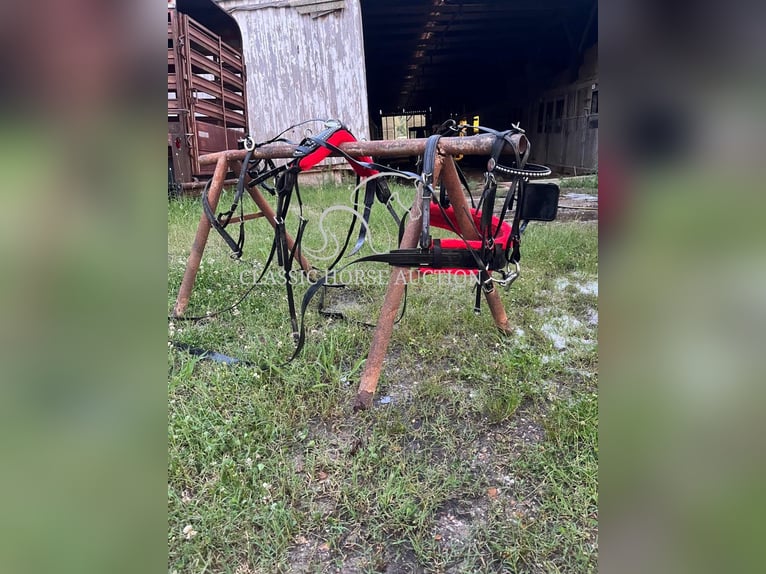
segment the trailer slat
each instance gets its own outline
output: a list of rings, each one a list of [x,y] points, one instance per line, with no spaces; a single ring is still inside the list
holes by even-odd
[[[168,141],[171,148],[174,168],[181,178],[178,182],[188,182],[191,177],[209,175],[212,168],[200,164],[198,158],[202,154],[237,148],[237,140],[244,136],[247,126],[244,61],[241,53],[223,42],[219,36],[197,21],[174,9],[168,9]]]

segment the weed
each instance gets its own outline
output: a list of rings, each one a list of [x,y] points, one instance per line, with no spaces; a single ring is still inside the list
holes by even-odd
[[[581,188],[598,190],[598,174],[594,174],[592,175],[561,178],[560,185],[561,188]]]

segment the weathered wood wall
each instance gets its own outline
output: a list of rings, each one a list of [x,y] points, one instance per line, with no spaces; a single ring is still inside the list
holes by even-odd
[[[296,0],[216,0],[221,8],[230,13],[240,26],[243,39],[243,53],[246,65],[249,130],[257,141],[267,140],[294,123],[313,118],[340,118],[358,138],[369,138],[369,126],[361,9],[359,0],[348,0],[331,4],[344,6],[320,16],[300,12]],[[305,126],[284,134],[291,140],[300,140],[304,134]]]

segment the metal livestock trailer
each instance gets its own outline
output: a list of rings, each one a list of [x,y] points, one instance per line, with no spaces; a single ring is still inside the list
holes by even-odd
[[[212,175],[212,166],[200,164],[199,157],[208,153],[237,148],[237,140],[243,137],[247,129],[247,110],[245,88],[245,67],[241,51],[222,40],[221,36],[188,15],[178,11],[175,2],[168,1],[168,74],[167,78],[168,108],[168,155],[169,193],[177,193],[181,190],[194,188]],[[219,10],[214,4],[210,9]]]

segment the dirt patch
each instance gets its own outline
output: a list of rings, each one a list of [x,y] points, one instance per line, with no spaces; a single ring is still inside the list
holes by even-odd
[[[369,301],[362,293],[350,286],[338,286],[329,288],[320,289],[318,298],[319,302],[319,307],[323,315],[331,317],[344,317],[349,316],[356,318],[362,315],[369,310]]]
[[[404,356],[400,350],[391,349],[384,360],[381,380],[375,397],[374,406],[381,406],[402,405],[410,403],[417,394],[419,386],[425,382],[433,381],[435,367],[440,373],[439,385],[452,396],[467,400],[472,399],[471,390],[459,382],[460,369],[447,357],[440,359],[436,363],[431,359],[417,360]]]
[[[521,413],[513,419],[511,426],[506,432],[506,439],[512,444],[515,451],[519,452],[523,449],[542,442],[544,438],[545,432],[541,425],[535,420],[531,414],[525,413]]]
[[[487,500],[500,502],[509,514],[515,513],[522,517],[536,511],[535,497],[520,484],[519,477],[512,472],[514,460],[530,449],[534,448],[545,440],[545,431],[539,420],[539,416],[526,409],[517,413],[512,420],[480,439],[482,446],[474,460],[475,464],[485,467],[485,476],[489,486],[487,490]]]
[[[435,515],[435,522],[432,535],[442,548],[453,548],[462,547],[471,541],[471,532],[474,525],[485,521],[489,502],[488,499],[471,499],[467,500],[448,500]]]
[[[499,474],[495,471],[506,469],[511,459],[517,457],[525,450],[542,442],[545,437],[545,430],[538,421],[536,415],[531,412],[524,406],[508,421],[495,427],[493,431],[487,433],[476,439],[472,447],[465,458],[470,457],[470,467],[477,477],[482,477],[494,486],[500,487],[507,486],[510,478],[503,473]]]
[[[324,565],[329,566],[329,562],[331,558],[331,554],[329,545],[317,539],[309,539],[303,536],[298,536],[295,540],[295,545],[288,550],[287,556],[290,567],[290,572],[301,574],[309,574],[317,571],[317,566]],[[328,568],[322,568],[322,571],[328,571]]]
[[[374,402],[375,406],[381,406],[395,404],[401,405],[411,402],[418,386],[430,372],[421,362],[413,362],[402,356],[402,352],[398,352],[389,352],[384,360],[381,381]]]
[[[414,552],[406,547],[400,546],[395,548],[390,548],[386,551],[380,571],[386,574],[425,574],[425,569],[418,565],[418,561]]]
[[[354,425],[354,420],[350,418],[331,422],[320,420],[312,420],[309,425],[307,442],[313,440],[321,446],[322,452],[330,462],[336,462],[354,454],[359,445],[359,427]],[[297,451],[294,456],[294,462],[297,471],[303,472],[303,455]]]

